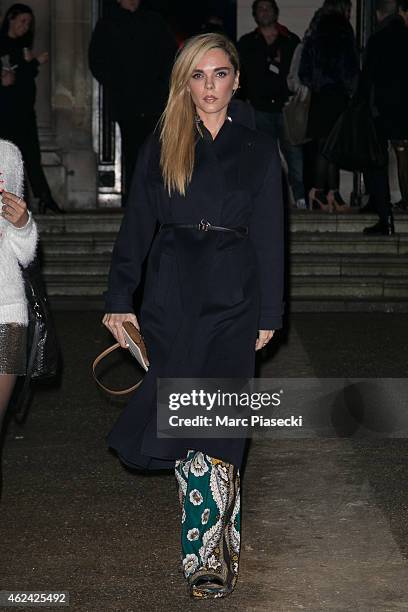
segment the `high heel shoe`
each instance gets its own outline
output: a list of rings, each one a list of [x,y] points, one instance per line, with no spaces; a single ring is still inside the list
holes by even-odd
[[[67,212],[59,206],[52,197],[53,196],[49,195],[41,198],[38,205],[40,214],[46,214],[47,210],[54,214],[64,214]]]
[[[343,199],[339,191],[337,190],[331,190],[328,194],[328,200],[331,204],[336,213],[347,213],[351,212],[351,208]]]
[[[309,193],[309,210],[314,210],[319,209],[325,212],[333,212],[333,207],[332,203],[325,194],[324,190],[320,189],[312,188]]]

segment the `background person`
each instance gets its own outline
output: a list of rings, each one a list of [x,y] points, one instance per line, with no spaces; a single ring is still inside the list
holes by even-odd
[[[377,182],[381,183],[378,190],[383,192],[387,214],[391,214],[391,194],[389,189],[388,174],[388,168],[386,173],[385,191],[384,188],[384,178],[379,178],[378,174],[384,176],[384,169],[380,169],[377,173],[373,168],[372,171],[363,171],[364,183],[366,192],[369,196],[367,203],[359,209],[359,214],[373,213],[377,213],[379,204],[375,195],[378,187]],[[397,0],[378,0],[375,4],[376,27],[375,32],[380,31],[397,13]],[[371,109],[373,113],[378,115],[378,111],[373,107],[372,84],[367,78],[366,63],[366,49],[364,55],[364,68],[360,79],[359,86],[358,95],[369,100]],[[383,144],[386,149],[388,143],[383,135]],[[371,196],[369,191],[373,191],[373,195]]]
[[[300,41],[298,37],[278,22],[279,10],[275,0],[255,0],[252,5],[252,12],[257,25],[256,30],[241,37],[238,44],[241,63],[241,86],[240,97],[249,101],[255,109],[257,129],[264,131],[279,141],[279,145],[288,167],[288,179],[298,208],[305,208],[305,197],[303,181],[303,165],[302,148],[290,144],[284,128],[282,109],[290,94],[287,83],[287,79],[294,51]]]
[[[28,266],[34,258],[37,241],[37,231],[35,223],[22,197],[24,177],[22,157],[18,149],[11,143],[0,139],[0,187],[1,197],[0,234],[0,429],[18,376],[24,376],[26,372],[26,354],[28,315],[24,286],[20,266]]]
[[[97,23],[93,33],[89,49],[89,63],[92,74],[104,87],[110,102],[112,119],[118,122],[121,132],[123,169],[125,177],[124,184],[124,203],[126,200],[139,148],[157,123],[164,109],[168,93],[168,81],[177,46],[175,39],[167,25],[158,14],[147,11],[140,7],[140,0],[118,0],[116,5],[103,17]]]
[[[229,118],[228,106],[239,82],[239,61],[236,49],[227,38],[219,34],[203,34],[188,41],[176,59],[171,78],[170,93],[160,131],[150,137],[139,156],[127,208],[114,249],[106,299],[104,323],[122,345],[126,347],[121,326],[126,319],[141,327],[149,353],[150,367],[140,388],[130,401],[109,436],[109,444],[127,465],[147,469],[176,468],[182,512],[182,540],[183,570],[193,597],[221,597],[231,593],[237,580],[240,543],[240,472],[246,439],[174,439],[157,437],[157,378],[247,378],[254,375],[255,351],[265,346],[282,323],[283,267],[283,210],[281,190],[281,170],[276,144],[264,135]],[[142,263],[150,248],[157,221],[161,224],[150,251],[145,289],[139,320],[134,313],[132,296],[140,281]],[[216,496],[215,489],[223,490],[221,497]]]
[[[305,36],[299,69],[299,80],[312,91],[309,115],[307,135],[317,143],[317,149],[314,178],[314,185],[309,194],[309,205],[327,211],[335,210],[339,212],[349,210],[340,194],[340,173],[338,167],[326,159],[322,153],[328,137],[337,120],[347,107],[355,86],[359,71],[359,64],[354,34],[350,21],[351,9],[351,0],[325,0],[323,6],[315,14]]]
[[[6,13],[0,31],[0,51],[1,73],[0,100],[0,138],[12,141],[21,151],[31,187],[35,197],[39,199],[39,209],[43,214],[48,210],[55,213],[63,212],[53,198],[41,164],[41,154],[35,109],[36,91],[35,80],[38,74],[40,65],[45,64],[48,60],[48,53],[44,52],[34,57],[31,50],[33,45],[35,29],[35,19],[31,8],[24,4],[13,4]]]
[[[385,0],[378,0],[377,5],[377,16],[379,23],[377,30],[369,39],[366,50],[360,86],[360,94],[372,101],[378,135],[387,150],[389,139],[396,153],[402,201],[408,197],[408,83],[407,65],[408,49],[408,0],[398,2],[398,13],[395,12],[395,5]],[[394,231],[387,161],[382,168],[365,171],[364,176],[368,194],[380,219],[377,223],[364,229],[365,234],[393,235]]]

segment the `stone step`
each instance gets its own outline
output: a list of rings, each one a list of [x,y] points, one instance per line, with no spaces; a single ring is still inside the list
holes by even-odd
[[[339,254],[382,255],[408,256],[408,234],[397,234],[393,236],[368,236],[358,233],[310,233],[301,232],[290,235],[290,250],[291,254],[302,254],[341,255]]]
[[[408,234],[397,234],[391,237],[377,236],[368,236],[358,233],[311,233],[299,232],[290,235],[290,250],[292,254],[325,254],[329,255],[352,254],[404,255],[408,257]],[[110,232],[78,233],[63,234],[51,233],[42,235],[41,243],[43,252],[47,254],[84,254],[93,253],[106,254],[111,253],[116,235]]]
[[[81,297],[94,296],[102,296],[107,287],[107,274],[96,274],[91,276],[86,276],[78,273],[69,276],[65,275],[61,276],[44,273],[44,278],[47,288],[47,292],[50,297],[55,296],[77,296]]]
[[[116,234],[109,232],[83,233],[71,233],[67,234],[53,233],[41,235],[41,249],[44,254],[56,255],[60,256],[70,254],[111,254],[115,240]]]
[[[386,257],[373,255],[364,257],[351,255],[340,256],[330,255],[323,258],[319,255],[313,255],[307,254],[306,256],[302,255],[293,255],[290,259],[290,273],[292,277],[313,276],[364,277],[375,277],[379,276],[405,278],[408,280],[408,262],[406,258],[391,256]]]
[[[328,299],[334,299],[353,300],[353,301],[374,299],[381,300],[408,300],[408,284],[406,279],[390,278],[378,276],[377,278],[368,279],[365,277],[358,277],[350,278],[334,276],[327,276],[325,277],[320,277],[318,282],[313,278],[302,278],[292,279],[290,287],[290,296],[293,300],[308,298],[327,300]]]
[[[41,234],[67,234],[76,233],[105,232],[117,235],[123,215],[122,210],[113,209],[112,212],[73,213],[64,215],[35,215]],[[311,233],[317,232],[322,233],[360,233],[366,227],[376,222],[377,217],[373,214],[366,214],[362,215],[355,212],[348,214],[330,214],[319,211],[313,211],[291,210],[289,214],[290,233],[304,232]],[[394,212],[396,232],[408,234],[408,213]]]
[[[289,222],[291,233],[303,232],[310,233],[318,232],[323,233],[327,232],[334,233],[361,233],[365,227],[372,225],[378,220],[376,214],[360,214],[356,212],[348,214],[330,214],[318,211],[314,212],[298,210],[296,211],[291,211]],[[394,219],[396,233],[403,234],[408,234],[408,214],[403,212],[394,212]]]
[[[368,313],[372,312],[387,313],[399,313],[408,314],[408,301],[405,299],[379,299],[373,298],[354,300],[348,298],[344,299],[340,297],[330,299],[322,296],[315,298],[299,298],[287,303],[286,312],[299,313],[328,313],[351,312]],[[102,316],[104,305],[103,294],[97,295],[58,295],[50,296],[50,302],[53,310],[74,311],[72,312],[85,310],[100,311]]]
[[[340,313],[348,312],[371,313],[377,312],[382,313],[397,313],[408,314],[408,301],[403,299],[391,299],[379,298],[381,299],[372,298],[355,300],[338,298],[334,298],[330,299],[322,297],[317,299],[311,298],[304,298],[294,299],[287,307],[290,312],[299,313]],[[77,308],[77,305],[72,303],[73,308]],[[88,308],[92,305],[87,305]]]
[[[50,276],[63,274],[69,276],[79,274],[86,276],[92,276],[100,274],[107,274],[110,266],[111,258],[111,253],[98,253],[80,254],[82,253],[60,254],[45,252],[42,258],[42,269],[44,274]]]
[[[293,255],[290,260],[290,273],[292,277],[325,276],[367,277],[382,276],[408,278],[408,262],[406,257],[368,255],[364,256],[344,255],[324,255],[307,254],[305,255]],[[111,257],[110,253],[69,254],[53,254],[45,253],[43,260],[43,272],[50,278],[54,276],[64,275],[68,278],[80,274],[84,276],[89,276],[107,275],[110,265]]]
[[[110,213],[96,211],[91,213],[71,213],[63,215],[34,215],[42,236],[50,234],[58,234],[89,233],[93,232],[100,233],[108,233],[116,235],[119,229],[123,214],[120,210],[115,209]]]
[[[364,299],[408,299],[408,283],[406,278],[380,276],[369,278],[365,276],[342,277],[334,276],[320,276],[317,283],[316,277],[291,277],[290,288],[290,297],[295,300],[304,298],[357,300]],[[107,289],[107,274],[96,274],[89,276],[81,274],[63,275],[51,275],[46,272],[44,276],[50,296],[94,296],[101,295]]]
[[[376,216],[352,214],[339,215],[305,211],[291,211],[290,218],[289,248],[290,252],[289,305],[293,311],[381,311],[408,312],[408,214],[395,214],[397,234],[391,237],[374,237],[363,235],[362,229],[376,221]],[[59,216],[38,216],[41,235],[41,246],[44,273],[51,301],[59,307],[78,308],[81,304],[86,308],[98,308],[102,306],[113,245],[120,226],[122,212],[82,213]]]

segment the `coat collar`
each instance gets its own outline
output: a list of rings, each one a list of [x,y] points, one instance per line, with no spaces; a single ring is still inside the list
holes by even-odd
[[[215,139],[214,140],[209,130],[205,127],[204,123],[201,118],[197,114],[195,121],[196,131],[198,138],[210,143],[213,143],[218,137],[224,129],[227,124],[232,122],[232,119],[228,114],[224,123],[221,127]]]

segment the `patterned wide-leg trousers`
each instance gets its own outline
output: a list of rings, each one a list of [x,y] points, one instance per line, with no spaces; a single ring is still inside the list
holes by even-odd
[[[193,597],[204,598],[223,597],[231,593],[237,581],[240,546],[240,479],[239,470],[234,466],[190,449],[186,459],[176,461],[175,472],[178,484],[182,516],[181,542],[183,571]]]

